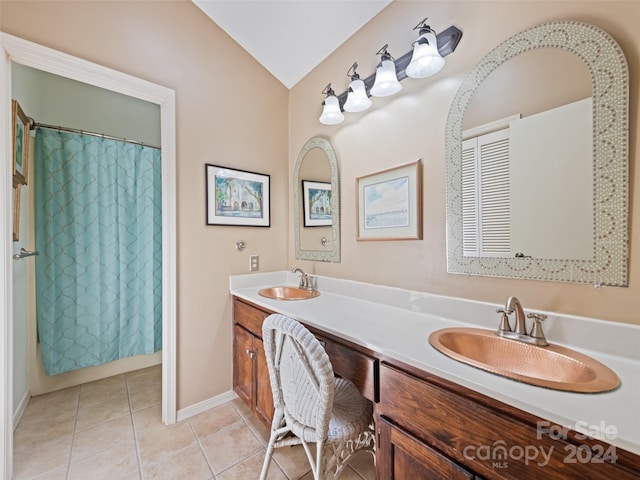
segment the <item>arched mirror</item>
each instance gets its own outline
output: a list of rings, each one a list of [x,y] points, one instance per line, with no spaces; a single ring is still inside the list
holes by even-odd
[[[293,185],[294,197],[294,220],[296,259],[332,262],[340,262],[340,234],[339,173],[338,160],[333,148],[328,140],[318,137],[314,137],[305,143],[298,156],[294,171]]]
[[[446,124],[447,176],[447,246],[448,272],[453,273],[627,286],[628,260],[628,66],[620,46],[605,32],[591,25],[564,21],[545,24],[521,32],[496,47],[468,75],[454,98]]]

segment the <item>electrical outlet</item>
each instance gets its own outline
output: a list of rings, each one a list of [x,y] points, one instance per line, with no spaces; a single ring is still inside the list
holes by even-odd
[[[259,256],[257,255],[250,255],[250,271],[258,271],[259,269]]]

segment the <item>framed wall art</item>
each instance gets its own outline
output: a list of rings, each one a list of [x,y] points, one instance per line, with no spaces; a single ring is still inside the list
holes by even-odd
[[[331,182],[319,182],[306,180],[302,180],[303,201],[304,215],[304,227],[327,226],[332,226],[331,196]]]
[[[13,185],[27,184],[28,172],[29,138],[30,140],[30,122],[17,101],[14,99],[12,102],[12,114],[13,146],[12,150],[13,180]]]
[[[358,224],[357,241],[377,240],[409,240],[422,239],[422,168],[421,159],[413,162],[357,178],[356,180]]]
[[[13,241],[19,241],[20,215],[21,186],[20,184],[16,184],[14,188],[13,214]]]
[[[270,227],[270,175],[262,174],[209,164],[205,164],[206,188],[206,225],[256,226],[265,227]]]

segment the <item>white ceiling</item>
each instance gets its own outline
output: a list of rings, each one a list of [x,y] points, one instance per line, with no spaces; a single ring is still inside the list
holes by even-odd
[[[288,88],[292,87],[393,0],[191,0],[218,25]]]

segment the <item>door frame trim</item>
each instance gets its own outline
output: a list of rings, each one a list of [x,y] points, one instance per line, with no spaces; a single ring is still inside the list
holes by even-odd
[[[0,31],[0,78],[3,86],[0,92],[0,129],[2,141],[0,168],[0,257],[0,318],[0,373],[3,379],[0,383],[0,423],[2,452],[0,456],[0,475],[12,479],[13,447],[13,305],[12,223],[11,118],[11,63],[13,62],[137,98],[160,106],[162,163],[162,232],[163,312],[162,325],[163,333],[162,348],[162,421],[168,425],[176,422],[177,412],[176,392],[177,388],[176,376],[177,290],[176,179],[176,159],[175,90],[63,53]]]

